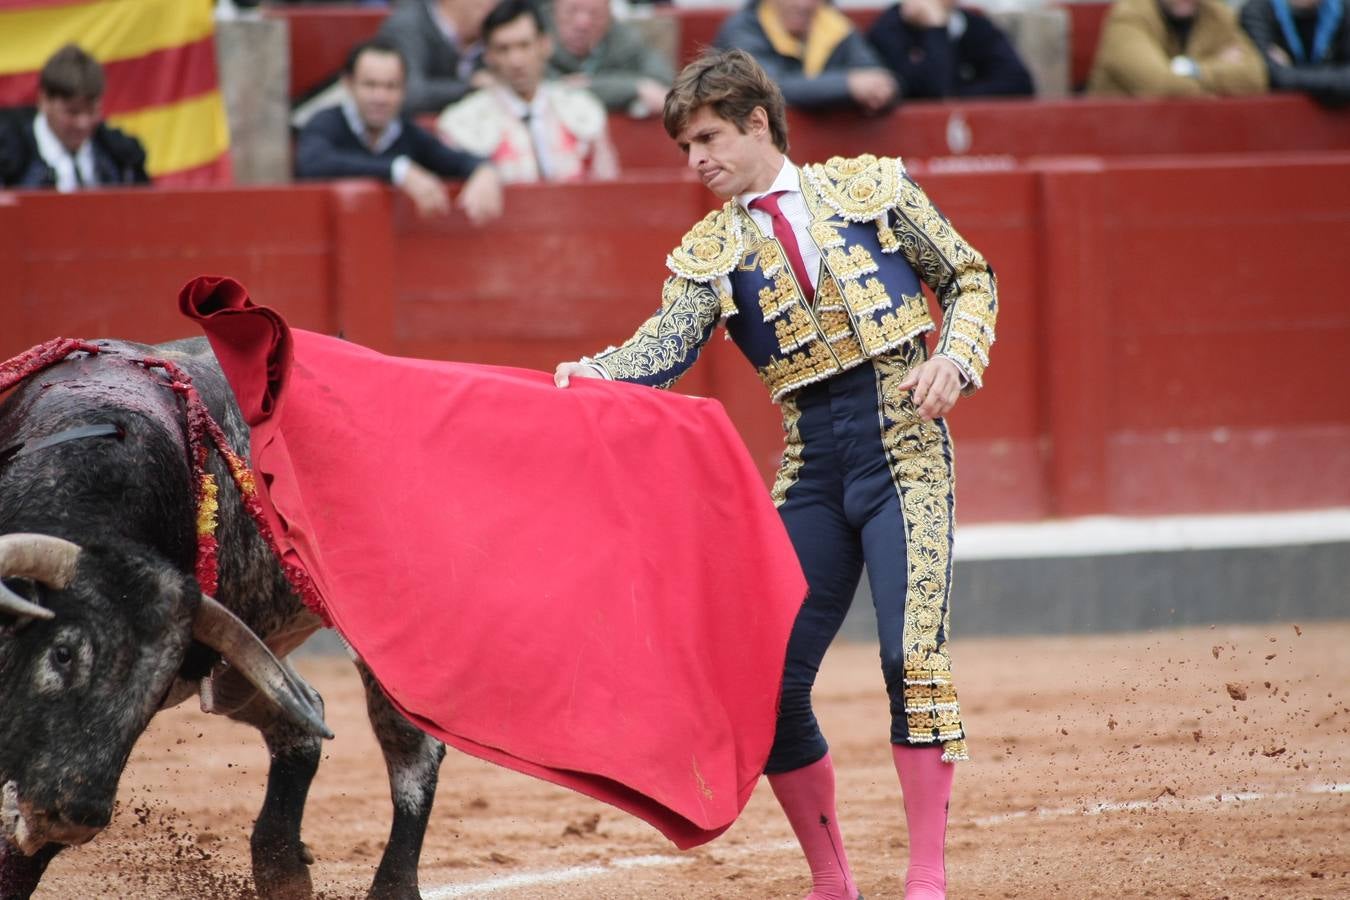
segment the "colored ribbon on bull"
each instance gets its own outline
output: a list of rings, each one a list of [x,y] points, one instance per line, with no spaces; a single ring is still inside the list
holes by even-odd
[[[228,127],[217,72],[212,4],[201,0],[0,0],[0,106],[22,106],[36,103],[39,70],[53,53],[67,44],[75,43],[102,63],[107,83],[102,106],[109,123],[139,138],[147,152],[147,170],[158,186],[188,186],[227,184],[231,181]]]

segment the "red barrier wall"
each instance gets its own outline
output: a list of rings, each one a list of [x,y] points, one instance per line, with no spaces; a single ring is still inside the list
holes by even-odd
[[[1292,508],[1342,504],[1350,500],[1350,397],[1341,382],[1350,342],[1350,310],[1343,290],[1350,272],[1350,172],[1343,155],[1197,163],[1177,160],[1046,171],[1044,181],[1048,243],[1045,333],[1053,361],[1045,396],[1051,404],[1052,490],[1061,513],[1109,511],[1123,514]]]
[[[924,174],[925,188],[998,271],[1002,309],[988,387],[959,406],[953,422],[961,466],[959,504],[963,521],[1066,515],[1254,510],[1350,504],[1350,394],[1338,388],[1350,342],[1350,313],[1340,291],[1350,272],[1350,153],[1234,160],[1161,159],[1147,163],[1064,158],[1003,172]],[[241,190],[0,194],[0,304],[7,327],[0,334],[0,359],[58,334],[158,341],[190,332],[174,311],[177,289],[193,275],[215,272],[240,277],[258,301],[277,307],[297,326],[336,333],[392,353],[546,368],[622,339],[656,306],[665,253],[713,200],[695,181],[666,175],[609,185],[510,188],[505,219],[485,229],[416,219],[402,197],[371,183]],[[780,446],[778,419],[752,371],[719,336],[681,388],[723,401],[767,476]]]

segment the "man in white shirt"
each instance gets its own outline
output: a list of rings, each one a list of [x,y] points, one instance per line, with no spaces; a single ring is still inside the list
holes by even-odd
[[[104,71],[96,59],[72,43],[60,49],[45,63],[39,75],[38,102],[36,113],[20,113],[0,137],[0,182],[9,187],[55,189],[63,193],[103,186],[150,183],[146,170],[146,154],[138,140],[102,122],[102,102],[105,86]]]
[[[483,22],[484,60],[495,83],[448,107],[437,120],[438,131],[449,145],[490,159],[506,182],[564,181],[612,179],[618,175],[618,159],[608,136],[606,111],[600,101],[584,89],[543,78],[553,45],[538,9],[528,0],[502,0]]]
[[[667,387],[689,368],[721,322],[783,409],[786,447],[772,494],[810,587],[789,639],[775,738],[764,770],[810,865],[813,900],[858,900],[836,816],[834,766],[812,710],[811,692],[819,664],[845,617],[865,563],[877,612],[882,670],[889,698],[891,754],[901,783],[909,835],[906,900],[945,898],[944,842],[954,762],[968,757],[948,648],[954,477],[952,449],[944,416],[963,394],[980,388],[998,308],[993,273],[907,175],[899,159],[866,156],[798,167],[789,160],[783,93],[747,51],[710,52],[684,68],[664,105],[664,125],[705,185],[725,203],[693,227],[669,257],[661,307],[624,345],[557,367],[555,382],[563,388],[577,375]],[[932,356],[922,336],[935,328],[922,288],[931,287],[943,312]],[[728,640],[752,641],[752,633],[727,636]]]

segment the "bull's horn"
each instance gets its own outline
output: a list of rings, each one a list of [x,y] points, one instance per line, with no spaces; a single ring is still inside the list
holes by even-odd
[[[67,587],[73,578],[81,548],[77,544],[49,535],[25,533],[0,535],[0,577],[27,577],[58,590]],[[3,586],[0,581],[0,611],[27,618],[50,619],[55,615],[52,611],[24,599]]]
[[[283,665],[253,631],[229,610],[208,595],[203,593],[193,628],[193,638],[215,650],[291,720],[312,734],[327,738],[335,737],[304,691],[288,673]]]

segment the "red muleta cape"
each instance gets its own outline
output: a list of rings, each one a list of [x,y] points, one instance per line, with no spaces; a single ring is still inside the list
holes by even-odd
[[[501,367],[387,357],[355,344],[289,327],[278,313],[251,303],[244,288],[231,279],[197,278],[184,287],[179,306],[204,329],[252,429],[252,458],[260,499],[285,561],[301,565],[315,583],[325,615],[367,664],[398,708],[419,727],[464,752],[598,798],[648,821],[682,849],[709,841],[730,826],[748,800],[770,750],[787,635],[807,589],[792,547],[747,452],[719,403],[631,385],[583,379],[560,391],[547,373]]]

